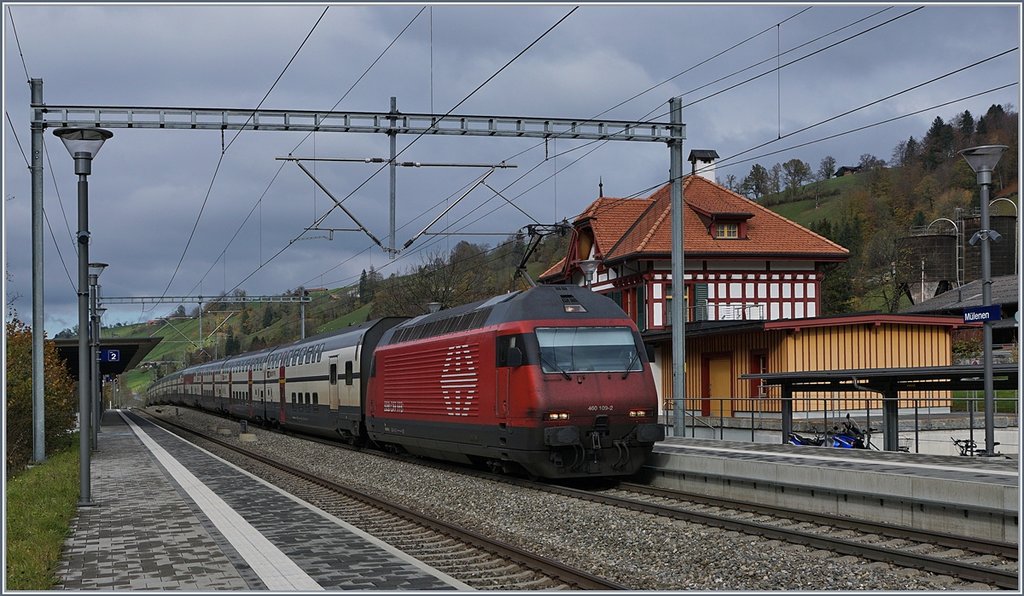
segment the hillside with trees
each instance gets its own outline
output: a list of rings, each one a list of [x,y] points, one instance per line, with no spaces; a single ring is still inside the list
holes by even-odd
[[[514,234],[494,247],[462,241],[447,252],[437,251],[424,255],[419,262],[385,275],[372,268],[361,271],[357,284],[338,288],[295,288],[283,292],[282,296],[308,296],[312,299],[305,307],[306,337],[336,330],[382,316],[415,316],[429,312],[430,303],[439,303],[444,309],[526,287],[525,282],[512,276],[526,251],[529,238]],[[228,356],[297,341],[301,334],[300,310],[297,303],[230,302],[222,295],[190,310],[181,305],[168,314],[140,324],[104,327],[102,337],[158,336],[164,339],[147,357],[142,369],[126,373],[124,381],[131,390],[141,391],[154,379],[186,366]],[[527,273],[534,278],[565,255],[569,235],[543,237],[526,262]],[[75,336],[75,329],[66,329],[57,336]],[[232,296],[243,297],[245,292],[237,289]]]
[[[910,266],[901,257],[897,240],[911,228],[950,215],[956,207],[970,208],[978,203],[976,177],[957,152],[965,147],[987,144],[1009,145],[993,175],[993,196],[1011,196],[1016,202],[1018,114],[1008,106],[993,105],[978,119],[965,110],[947,121],[937,117],[919,140],[913,136],[897,144],[888,161],[865,153],[856,165],[840,164],[831,156],[824,156],[816,166],[794,159],[768,167],[756,163],[741,181],[730,175],[719,183],[764,205],[851,250],[849,262],[828,269],[822,287],[823,315],[876,310],[892,312],[909,303],[900,286],[900,267]],[[307,291],[312,300],[306,307],[306,336],[332,331],[384,315],[415,316],[428,312],[431,302],[448,308],[524,287],[524,280],[513,281],[514,268],[522,259],[530,238],[515,234],[494,246],[459,241],[451,250],[425,254],[418,263],[385,272],[372,268],[362,271],[356,284],[338,288],[293,288],[283,295],[301,295]],[[300,337],[299,307],[295,304],[222,302],[214,299],[202,305],[203,342],[199,342],[199,307],[179,307],[167,315],[139,325],[121,325],[103,330],[104,337],[161,335],[165,339],[150,355],[148,369],[129,374],[128,384],[140,391],[155,377],[187,365],[295,341]],[[547,235],[528,259],[527,272],[534,278],[565,255],[569,236]],[[859,170],[855,175],[835,177],[836,169],[845,165]]]
[[[832,314],[873,310],[895,312],[910,303],[902,287],[915,264],[909,262],[898,243],[913,227],[926,225],[940,217],[951,218],[958,207],[969,211],[978,205],[977,177],[958,152],[967,147],[992,144],[1008,146],[993,173],[992,197],[1008,197],[1018,204],[1018,113],[1008,105],[993,105],[977,119],[968,111],[959,112],[947,121],[938,116],[919,139],[913,136],[896,144],[888,161],[871,154],[862,154],[857,164],[839,164],[832,156],[824,156],[815,167],[795,159],[768,167],[755,163],[742,181],[730,176],[718,182],[851,250],[849,262],[827,271],[822,290],[823,314]],[[856,174],[833,177],[842,165],[856,170]]]

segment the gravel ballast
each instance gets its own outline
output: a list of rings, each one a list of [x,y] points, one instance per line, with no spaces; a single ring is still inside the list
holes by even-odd
[[[350,451],[248,426],[248,431],[256,435],[256,440],[242,445],[247,449],[282,460],[313,473],[374,495],[386,497],[410,508],[555,559],[639,590],[758,591],[775,590],[882,591],[991,590],[988,586],[792,544],[567,498],[384,458],[365,452]],[[234,430],[229,440],[237,441],[237,423],[184,408],[163,407],[147,409],[181,424],[213,433],[218,425]]]

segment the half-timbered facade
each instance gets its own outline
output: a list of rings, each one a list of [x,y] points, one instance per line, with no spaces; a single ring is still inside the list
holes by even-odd
[[[685,404],[688,411],[707,416],[780,415],[778,391],[738,379],[741,374],[906,366],[936,366],[950,364],[950,333],[962,324],[950,317],[916,317],[868,314],[821,317],[821,283],[830,265],[848,259],[847,249],[697,174],[684,177],[684,276],[682,292],[677,292],[671,272],[672,226],[678,219],[671,213],[670,184],[663,187],[646,199],[597,198],[575,222],[567,256],[540,277],[541,282],[587,284],[582,264],[598,265],[590,287],[616,301],[636,322],[646,341],[655,346],[654,373],[664,412],[673,408],[670,303],[680,295],[685,302],[686,344]],[[877,398],[856,391],[843,396],[805,395],[794,406],[795,411],[822,412],[831,405],[845,409],[878,408]],[[948,407],[948,394],[904,395],[900,406]]]
[[[848,250],[699,175],[684,177],[684,229],[685,275],[682,294],[687,321],[762,320],[804,319],[821,314],[820,289],[825,265],[847,260]],[[597,260],[599,265],[592,283],[593,290],[608,295],[630,314],[643,332],[658,332],[670,327],[669,307],[676,294],[671,274],[671,225],[670,184],[644,199],[599,198],[575,221],[568,256],[541,276],[542,283],[585,283],[580,261]]]

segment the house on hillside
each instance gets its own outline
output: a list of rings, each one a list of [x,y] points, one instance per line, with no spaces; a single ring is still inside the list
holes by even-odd
[[[686,340],[686,410],[724,416],[779,412],[778,396],[737,378],[742,374],[810,370],[822,367],[924,366],[950,364],[950,331],[958,321],[935,317],[907,317],[882,319],[875,315],[857,315],[821,320],[821,284],[828,266],[848,260],[848,250],[705,177],[713,168],[696,163],[711,156],[708,152],[690,156],[694,171],[683,179],[685,276],[682,284],[675,284],[671,272],[671,243],[673,219],[669,184],[647,198],[631,199],[599,197],[574,221],[567,256],[539,277],[539,282],[585,285],[588,281],[580,262],[597,262],[590,287],[614,300],[635,321],[646,343],[654,346],[653,370],[664,410],[672,409],[672,360],[670,308],[672,299],[683,299]],[[820,409],[823,402],[808,401],[794,406],[798,410]],[[899,351],[899,346],[932,345],[933,349]]]
[[[858,166],[842,166],[835,171],[834,177],[841,177],[855,174],[860,172],[862,168]]]

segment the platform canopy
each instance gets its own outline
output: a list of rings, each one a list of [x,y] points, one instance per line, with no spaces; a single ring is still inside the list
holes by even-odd
[[[984,370],[982,365],[955,365],[949,366],[898,368],[882,368],[850,370],[804,371],[778,373],[742,374],[740,379],[761,379],[765,385],[780,385],[796,392],[809,391],[845,391],[858,390],[854,383],[869,391],[884,392],[891,388],[901,391],[942,390],[983,390],[983,380]],[[1018,364],[998,364],[993,367],[993,381],[995,389],[1018,389],[1019,368]]]
[[[162,339],[161,337],[145,337],[141,338],[101,338],[99,350],[116,350],[117,360],[101,360],[99,370],[101,375],[118,375],[137,367],[141,362]],[[66,362],[70,373],[77,381],[78,365],[78,338],[74,337],[54,339],[60,357]]]
[[[896,451],[898,432],[898,400],[900,392],[930,390],[937,391],[984,390],[984,369],[982,365],[953,365],[931,367],[858,369],[852,370],[802,371],[777,373],[756,373],[739,375],[739,379],[760,379],[766,385],[781,386],[783,441],[792,431],[793,409],[793,394],[803,392],[830,392],[862,391],[875,392],[882,395],[885,450]],[[993,385],[995,390],[1014,390],[1018,388],[1019,364],[998,364],[993,366]]]

